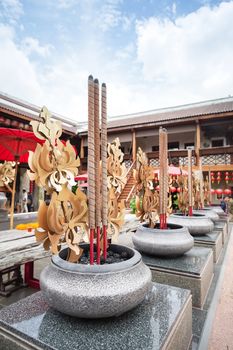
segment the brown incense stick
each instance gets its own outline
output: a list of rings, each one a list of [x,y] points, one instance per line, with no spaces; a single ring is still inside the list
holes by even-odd
[[[94,262],[94,242],[95,220],[95,163],[94,128],[94,86],[93,77],[89,75],[88,82],[88,215],[89,219],[90,239],[90,264],[92,265]]]
[[[96,226],[100,228],[101,222],[101,209],[100,188],[100,138],[99,117],[99,84],[98,79],[95,79],[94,82],[94,122],[95,142],[95,146],[94,144],[95,150],[95,188],[96,210]]]
[[[160,203],[159,201],[160,209],[160,228],[163,228],[163,215],[162,217],[163,211],[163,186],[162,182],[163,176],[163,169],[162,165],[163,161],[163,141],[162,132],[162,128],[160,128],[159,131],[159,162],[160,166],[159,171],[159,195]]]
[[[108,203],[107,180],[107,96],[106,85],[102,83],[101,96],[101,148],[102,170],[102,213],[103,247],[103,254],[105,260],[107,257],[107,237],[108,215]]]
[[[192,216],[193,200],[193,196],[192,191],[193,187],[192,182],[192,150],[190,149],[188,149],[188,189],[189,207],[189,216]]]
[[[94,86],[93,77],[89,75],[88,84],[88,198],[89,220],[89,227],[92,229],[96,228],[95,227],[95,156],[94,133]]]
[[[107,182],[107,116],[106,89],[106,85],[102,83],[102,89],[101,93],[102,97],[101,116],[101,148],[102,170],[102,221],[104,226],[107,226],[108,210],[108,203]]]
[[[201,208],[204,208],[204,192],[203,179],[202,164],[202,158],[200,158],[199,160],[199,164],[200,180],[200,192],[201,204]]]

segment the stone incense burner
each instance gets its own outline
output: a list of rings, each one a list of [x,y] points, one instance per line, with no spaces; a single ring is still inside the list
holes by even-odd
[[[175,213],[171,215],[170,216],[168,222],[169,224],[173,224],[182,225],[182,226],[187,228],[192,236],[197,236],[204,235],[209,233],[214,229],[214,225],[213,221],[204,214],[196,214],[196,213],[191,216],[188,216],[181,213]]]
[[[188,251],[193,247],[194,243],[193,237],[190,234],[187,227],[183,227],[179,225],[169,223],[167,229],[160,229],[158,223],[155,228],[149,228],[147,224],[143,223],[145,224],[140,225],[135,233],[132,238],[134,246],[140,251],[146,254],[158,256],[169,257],[173,257],[182,255]]]
[[[66,261],[67,249],[62,250],[59,255],[53,256],[50,265],[43,270],[40,277],[40,283],[41,289],[49,305],[60,312],[73,316],[84,318],[101,318],[117,316],[137,306],[144,298],[151,286],[151,274],[150,270],[142,261],[141,256],[136,250],[123,246],[112,244],[109,248],[115,253],[127,252],[128,260],[117,263],[98,265],[89,265],[77,264]]]

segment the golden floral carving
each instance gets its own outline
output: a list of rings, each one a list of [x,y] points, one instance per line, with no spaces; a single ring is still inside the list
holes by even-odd
[[[187,176],[181,175],[179,175],[177,179],[177,182],[180,189],[180,193],[178,195],[178,205],[180,210],[181,210],[185,215],[188,210],[189,203],[188,192],[188,180]]]
[[[74,262],[78,261],[82,251],[78,245],[82,242],[89,242],[87,231],[87,199],[85,194],[78,189],[75,194],[68,188],[75,184],[74,178],[78,173],[78,168],[80,161],[69,141],[64,144],[59,140],[62,132],[60,122],[51,122],[49,113],[46,107],[43,107],[40,116],[41,122],[33,121],[32,123],[34,133],[38,138],[46,140],[42,146],[38,144],[34,152],[30,152],[28,163],[30,168],[29,175],[30,179],[35,181],[38,185],[45,188],[47,192],[51,195],[51,199],[48,205],[43,201],[40,205],[38,215],[39,228],[36,230],[35,234],[38,241],[42,241],[45,249],[50,250],[54,254],[58,253],[63,242],[68,248],[68,260]]]
[[[109,142],[107,149],[107,173],[108,195],[108,237],[112,239],[112,242],[117,242],[118,237],[120,228],[124,224],[125,206],[123,200],[119,202],[117,198],[117,193],[120,193],[123,187],[127,180],[126,176],[127,170],[123,161],[124,155],[120,148],[121,147],[120,142],[118,137],[110,144]]]
[[[126,167],[123,161],[124,154],[121,150],[121,145],[118,137],[112,143],[108,143],[107,150],[107,156],[108,154],[107,161],[108,183],[108,188],[109,190],[112,186],[115,190],[115,192],[119,192],[120,193],[123,186],[126,183],[127,179],[126,177],[127,171]]]
[[[14,165],[15,167],[15,162],[9,162],[5,161],[5,162],[0,164],[0,187],[6,186],[7,185],[14,181],[15,172]]]
[[[152,167],[148,165],[148,160],[145,153],[139,147],[137,154],[137,160],[136,169],[134,169],[134,178],[136,182],[137,189],[136,196],[136,216],[139,217],[141,222],[145,221],[149,221],[149,226],[154,228],[159,219],[159,197],[158,192],[154,189],[153,182],[154,176],[154,172]]]

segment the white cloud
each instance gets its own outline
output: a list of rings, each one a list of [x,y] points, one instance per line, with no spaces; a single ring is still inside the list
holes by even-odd
[[[23,13],[23,8],[22,3],[18,0],[0,0],[0,18],[7,20],[12,24],[16,24],[15,23],[20,17]]]
[[[58,6],[58,8],[63,9],[68,9],[72,7],[77,4],[77,0],[58,0],[57,4]]]
[[[24,38],[21,45],[24,52],[28,55],[35,53],[43,57],[48,57],[50,54],[53,48],[53,46],[49,44],[48,44],[44,46],[40,45],[39,41],[36,39],[31,37],[28,37]]]
[[[232,63],[233,51],[233,46],[231,45],[233,38],[233,28],[232,24],[233,12],[233,2],[222,2],[219,6],[212,8],[205,6],[194,12],[182,17],[177,18],[175,23],[168,19],[160,20],[159,18],[153,17],[137,24],[137,50],[138,60],[141,64],[145,81],[159,88],[159,94],[157,98],[162,98],[167,97],[167,106],[172,100],[176,103],[192,102],[192,99],[198,100],[226,96],[232,93],[232,85],[233,67]]]
[[[233,93],[232,88],[233,64],[232,66],[233,49],[232,45],[233,33],[232,21],[233,15],[233,0],[214,8],[204,7],[195,12],[172,21],[168,18],[163,20],[154,17],[137,23],[136,30],[137,40],[128,42],[121,48],[107,45],[103,33],[88,32],[88,37],[79,37],[78,49],[71,40],[64,50],[52,48],[49,43],[42,45],[40,41],[28,36],[19,44],[13,29],[5,25],[0,26],[0,67],[1,85],[0,90],[39,105],[46,105],[51,110],[79,121],[87,119],[87,78],[90,73],[107,83],[108,97],[108,110],[110,115],[122,114],[185,103],[226,96]],[[114,9],[118,10],[118,0],[108,0],[110,14],[106,18],[106,26],[102,30],[107,30],[123,19],[117,19],[118,13]],[[93,9],[87,14],[92,16]],[[40,61],[40,57],[47,59]]]
[[[39,86],[35,69],[26,56],[22,51],[18,49],[14,42],[14,30],[11,28],[6,26],[0,25],[0,65],[1,87],[2,92],[11,92],[16,95],[22,95],[24,98],[37,96],[41,94],[40,86]]]

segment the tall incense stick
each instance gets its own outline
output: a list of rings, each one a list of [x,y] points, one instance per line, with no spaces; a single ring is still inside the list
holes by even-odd
[[[160,128],[159,133],[159,158],[160,162],[159,179],[159,184],[160,188],[159,192],[160,204],[160,228],[163,229],[167,228],[166,216],[167,210],[167,197],[168,175],[168,171],[167,150],[167,132],[164,128]]]
[[[189,207],[188,212],[189,216],[192,216],[193,214],[193,196],[192,191],[193,187],[192,180],[192,150],[190,149],[188,149],[188,189]]]
[[[200,156],[199,163],[200,181],[200,191],[201,205],[201,209],[205,208],[204,207],[204,192],[203,179],[202,164],[202,159]]]
[[[94,243],[95,221],[95,160],[94,129],[94,86],[93,77],[90,75],[88,79],[88,215],[89,219],[90,239],[90,264],[93,265],[94,261]]]
[[[163,165],[162,167],[163,159],[163,150],[164,146],[163,143],[162,128],[160,128],[159,131],[159,162],[160,166],[159,171],[159,195],[160,203],[159,201],[160,211],[160,227],[162,230],[164,225],[163,220],[163,196],[164,196],[162,180],[163,178]]]
[[[209,199],[210,199],[209,203],[210,201],[209,205],[211,205],[212,201],[212,191],[210,190],[212,190],[211,175],[210,166],[208,172],[209,186]]]
[[[168,228],[167,227],[167,212],[168,194],[168,148],[167,135],[167,131],[168,130],[164,129],[164,229]]]
[[[108,204],[107,181],[107,96],[106,85],[102,83],[101,98],[101,148],[102,170],[102,214],[103,236],[103,254],[105,260],[107,257],[107,236],[108,214]]]
[[[97,264],[100,264],[100,237],[101,215],[101,209],[100,188],[100,138],[99,117],[99,84],[98,79],[94,79],[94,118],[95,146],[95,188],[96,210],[95,214],[96,220],[96,227],[97,249]]]

